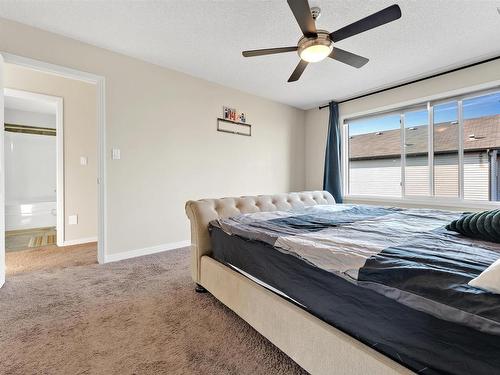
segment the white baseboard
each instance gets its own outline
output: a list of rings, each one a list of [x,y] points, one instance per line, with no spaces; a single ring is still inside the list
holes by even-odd
[[[61,245],[58,244],[58,246],[71,246],[76,245],[88,243],[97,242],[99,238],[95,237],[90,237],[88,238],[84,238],[73,240],[69,240],[63,241]]]
[[[161,252],[180,248],[190,246],[191,242],[189,239],[185,241],[175,242],[163,244],[145,248],[126,251],[114,254],[104,254],[104,263],[106,263],[118,261],[137,257]]]

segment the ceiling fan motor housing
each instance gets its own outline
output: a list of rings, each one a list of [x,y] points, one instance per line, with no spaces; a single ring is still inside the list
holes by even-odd
[[[329,32],[325,30],[317,30],[317,37],[312,37],[312,38],[304,36],[299,40],[297,52],[302,59],[308,60],[304,58],[304,54],[307,53],[306,50],[312,47],[317,46],[324,46],[328,48],[330,53],[333,49],[333,43],[330,38]],[[309,62],[314,62],[313,60]]]

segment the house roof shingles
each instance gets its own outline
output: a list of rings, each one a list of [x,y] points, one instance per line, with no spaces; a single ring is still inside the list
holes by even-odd
[[[349,140],[349,159],[370,159],[396,157],[400,155],[401,151],[400,129],[351,136]],[[464,151],[472,151],[492,149],[500,149],[500,115],[494,115],[464,121]],[[458,124],[447,122],[434,125],[434,153],[441,153],[457,152],[458,147]],[[405,140],[406,146],[406,155],[413,155],[426,154],[428,151],[428,125],[411,128],[406,128]],[[468,138],[473,135],[473,138]]]

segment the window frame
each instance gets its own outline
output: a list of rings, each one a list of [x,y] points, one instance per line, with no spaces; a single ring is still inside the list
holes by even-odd
[[[500,80],[475,86],[399,103],[388,106],[349,115],[340,116],[341,136],[341,165],[343,180],[342,188],[345,201],[356,203],[397,204],[414,206],[439,207],[451,209],[470,208],[500,208],[500,201],[489,201],[464,199],[464,144],[463,111],[463,101],[490,94],[500,92]],[[428,149],[429,187],[430,196],[405,196],[405,154],[401,147],[401,196],[392,197],[368,195],[350,195],[349,190],[349,122],[354,120],[387,115],[400,115],[401,134],[401,142],[404,142],[405,134],[404,114],[409,111],[427,108],[428,114]],[[457,117],[459,129],[459,145],[458,150],[459,156],[458,197],[434,197],[434,130],[433,115],[435,105],[457,101]]]

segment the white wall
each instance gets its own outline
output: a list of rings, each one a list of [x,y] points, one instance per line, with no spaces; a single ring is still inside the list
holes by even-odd
[[[324,166],[325,158],[326,142],[328,130],[329,112],[328,107],[321,110],[317,109],[306,110],[305,119],[305,165],[306,173],[305,186],[306,190],[322,190],[323,186]]]
[[[56,114],[41,113],[9,108],[4,108],[4,119],[5,123],[19,125],[33,126],[37,127],[56,128]]]
[[[51,136],[9,132],[4,132],[5,152],[5,231],[42,227],[56,226],[56,136]]]
[[[138,249],[189,240],[189,226],[184,210],[186,200],[210,197],[294,191],[303,189],[305,180],[304,157],[304,112],[300,110],[180,73],[10,21],[0,19],[0,50],[104,76],[106,80],[107,160],[107,198],[108,256]],[[216,118],[221,116],[223,104],[234,107],[246,114],[248,122],[252,124],[252,138],[216,132]],[[112,147],[121,148],[121,160],[110,160]]]
[[[45,206],[56,207],[56,137],[53,136],[11,132],[4,132],[5,172],[5,226],[7,231],[31,228],[41,226],[56,226],[56,217],[48,208],[45,215],[40,212],[39,204],[33,206],[32,204],[38,202],[52,202],[52,204],[41,203]],[[56,114],[43,113],[11,108],[5,108],[5,122],[9,124],[56,128]],[[29,208],[30,215],[24,212]]]
[[[340,117],[348,117],[360,113],[367,112],[394,105],[403,104],[409,101],[432,96],[481,84],[500,80],[500,60],[494,61],[424,81],[345,103],[339,106]],[[320,189],[322,185],[324,164],[324,152],[326,145],[329,112],[328,108],[321,110],[315,108],[307,111],[306,118],[306,186],[308,190]]]
[[[51,136],[28,134],[8,132],[4,132],[5,152],[5,201],[7,206],[14,203],[23,204],[30,203],[36,201],[56,201],[56,136]]]

